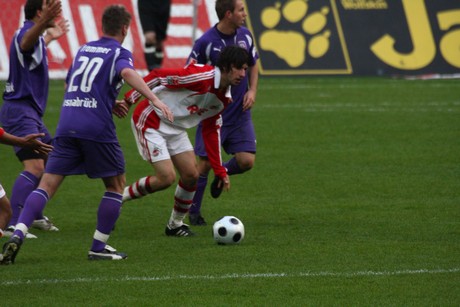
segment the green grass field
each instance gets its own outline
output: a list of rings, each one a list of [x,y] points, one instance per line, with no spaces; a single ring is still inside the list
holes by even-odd
[[[40,238],[25,241],[14,265],[0,267],[1,306],[10,306],[330,306],[460,306],[460,80],[407,81],[380,78],[313,77],[309,78],[262,78],[253,115],[259,141],[255,168],[247,174],[231,177],[232,189],[216,201],[206,192],[202,213],[211,225],[193,228],[199,236],[191,238],[169,238],[164,235],[164,228],[172,209],[174,188],[126,204],[108,244],[128,253],[129,259],[121,262],[89,262],[86,257],[95,227],[97,206],[103,193],[102,182],[81,177],[68,177],[46,209],[46,213],[60,229],[59,233],[32,232]],[[120,139],[125,153],[128,183],[152,172],[151,167],[138,156],[128,119],[116,120]],[[246,238],[238,246],[219,246],[214,243],[211,234],[212,222],[223,215],[236,215],[246,224]],[[2,146],[0,179],[8,193],[21,167],[10,148]],[[52,82],[50,102],[45,121],[54,134],[64,87],[62,82]]]

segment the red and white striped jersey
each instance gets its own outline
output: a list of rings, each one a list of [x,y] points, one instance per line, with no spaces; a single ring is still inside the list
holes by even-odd
[[[226,170],[222,165],[220,150],[220,127],[222,123],[220,114],[231,101],[230,87],[224,92],[219,91],[221,75],[219,68],[207,65],[191,64],[184,68],[178,69],[161,69],[151,71],[144,79],[148,85],[159,99],[169,107],[173,113],[175,119],[172,123],[163,118],[161,112],[147,99],[142,100],[137,106],[133,113],[134,123],[143,130],[149,128],[158,129],[161,121],[165,121],[169,125],[184,129],[195,127],[201,122],[203,127],[202,132],[208,157],[216,176],[223,178],[226,174]],[[131,103],[135,103],[141,98],[141,94],[134,90],[132,90],[125,94],[125,99]]]

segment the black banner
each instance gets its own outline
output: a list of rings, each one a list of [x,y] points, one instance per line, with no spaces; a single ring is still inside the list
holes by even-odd
[[[460,0],[290,0],[286,1],[272,0],[244,1],[248,12],[247,25],[254,35],[256,45],[260,54],[260,74],[265,75],[415,75],[438,74],[460,74]]]

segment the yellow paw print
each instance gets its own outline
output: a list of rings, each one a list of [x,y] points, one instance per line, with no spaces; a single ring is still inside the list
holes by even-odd
[[[261,13],[261,23],[266,29],[260,36],[260,47],[264,50],[270,51],[274,53],[291,67],[298,67],[305,63],[307,55],[313,58],[319,58],[325,55],[329,49],[331,31],[326,29],[327,21],[327,17],[330,11],[329,7],[323,7],[318,11],[313,12],[309,14],[309,8],[307,0],[292,0],[282,5],[278,2],[272,7],[265,8]],[[283,19],[292,24],[301,24],[302,31],[284,30],[275,29]]]

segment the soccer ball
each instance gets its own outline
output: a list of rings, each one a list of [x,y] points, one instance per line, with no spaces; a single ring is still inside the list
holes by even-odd
[[[213,236],[215,240],[218,244],[237,244],[239,243],[244,239],[245,231],[243,223],[237,217],[231,216],[224,216],[215,222],[213,226]]]

